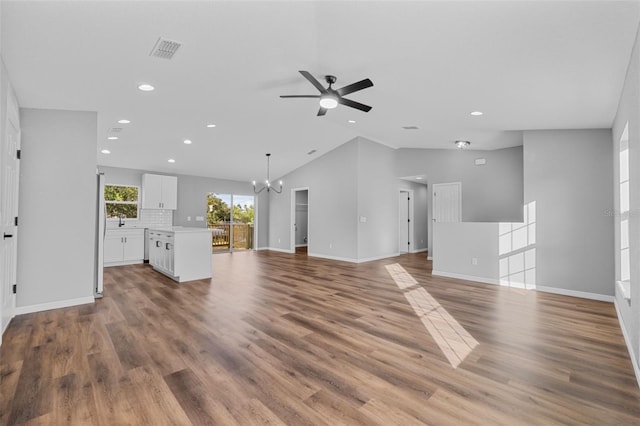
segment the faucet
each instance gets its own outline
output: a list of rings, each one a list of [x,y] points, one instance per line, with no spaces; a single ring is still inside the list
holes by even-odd
[[[119,220],[118,227],[121,227],[125,225],[124,220],[125,217],[124,214],[121,214],[118,216]]]

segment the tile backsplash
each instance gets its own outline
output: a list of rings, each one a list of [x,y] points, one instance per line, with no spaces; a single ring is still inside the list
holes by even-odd
[[[129,219],[125,219],[125,224],[122,228],[158,228],[171,227],[173,224],[173,210],[144,209],[140,209],[138,220]],[[118,228],[118,220],[110,220],[107,221],[107,229]]]

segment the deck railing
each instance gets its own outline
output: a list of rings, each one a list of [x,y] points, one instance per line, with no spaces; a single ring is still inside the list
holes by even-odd
[[[235,223],[233,226],[233,249],[253,249],[254,231],[254,225],[252,224]],[[212,235],[212,247],[214,251],[225,251],[230,249],[231,224],[227,223],[210,224],[208,228],[213,230]]]

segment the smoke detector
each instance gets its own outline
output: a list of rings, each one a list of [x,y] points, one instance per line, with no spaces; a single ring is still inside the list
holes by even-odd
[[[150,53],[150,56],[166,59],[172,59],[174,55],[179,48],[183,44],[180,42],[159,37]]]

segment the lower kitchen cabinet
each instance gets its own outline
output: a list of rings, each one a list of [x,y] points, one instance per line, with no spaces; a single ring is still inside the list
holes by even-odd
[[[212,274],[211,230],[200,228],[174,227],[169,230],[160,230],[150,229],[148,238],[149,262],[156,271],[160,272],[178,282],[210,278]]]
[[[106,231],[104,243],[104,267],[139,263],[143,263],[144,253],[144,229],[111,229]]]

